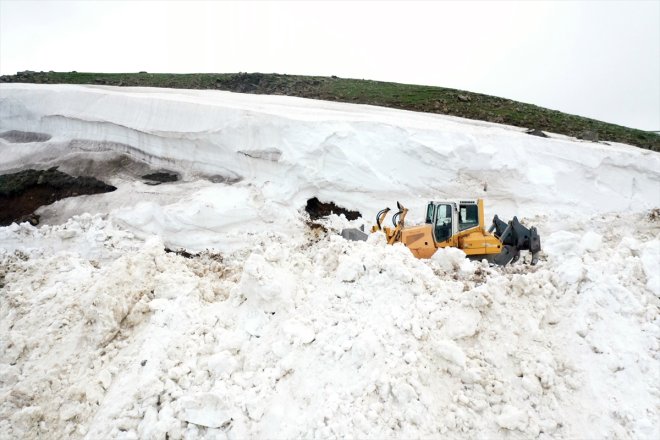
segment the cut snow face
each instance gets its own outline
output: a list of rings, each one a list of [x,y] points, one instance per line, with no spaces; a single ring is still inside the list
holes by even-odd
[[[11,173],[26,167],[97,170],[117,191],[61,200],[38,210],[44,225],[14,224],[0,229],[0,433],[10,438],[363,438],[659,438],[660,224],[650,211],[660,206],[660,154],[623,145],[604,145],[565,138],[529,136],[521,129],[440,116],[284,97],[241,95],[220,92],[0,84],[0,132],[50,133],[50,139],[20,143],[0,139],[0,173]],[[459,249],[440,249],[430,260],[418,260],[402,245],[387,246],[383,234],[371,234],[364,243],[340,239],[340,229],[365,225],[362,218],[351,220],[336,207],[359,211],[367,219],[398,200],[411,209],[408,221],[422,221],[427,200],[485,197],[487,215],[520,216],[540,230],[545,250],[538,266],[518,265],[502,268],[467,259]],[[328,233],[310,233],[304,208],[313,197],[336,205],[319,220]],[[141,177],[159,171],[179,175],[178,181],[152,186]]]
[[[486,217],[521,218],[544,214],[560,219],[575,214],[626,211],[640,212],[660,206],[660,154],[620,144],[607,145],[554,135],[550,139],[527,135],[523,129],[438,115],[279,96],[247,95],[210,91],[63,85],[1,84],[0,130],[50,134],[51,138],[42,142],[12,143],[0,139],[2,154],[0,170],[15,171],[32,163],[40,168],[60,165],[63,172],[80,167],[76,164],[119,162],[125,157],[148,168],[138,175],[125,167],[105,181],[119,188],[117,192],[84,200],[67,200],[41,212],[42,222],[61,223],[80,212],[106,213],[139,235],[158,233],[170,247],[193,247],[198,251],[210,246],[227,246],[225,238],[206,244],[194,238],[199,230],[211,231],[218,236],[248,229],[257,233],[276,224],[290,232],[305,226],[297,211],[312,197],[360,212],[370,221],[379,210],[400,201],[410,209],[409,222],[422,221],[427,200],[486,197]],[[181,180],[156,190],[134,178],[161,170],[177,174]],[[221,184],[235,187],[226,191]]]

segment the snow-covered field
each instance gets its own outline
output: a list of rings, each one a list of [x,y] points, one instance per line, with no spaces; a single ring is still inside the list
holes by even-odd
[[[0,229],[0,438],[525,438],[660,438],[660,220],[648,214],[660,205],[660,154],[624,145],[582,142],[556,135],[547,139],[526,135],[522,129],[441,116],[277,96],[256,96],[207,91],[4,84],[0,86],[0,133],[11,130],[49,134],[46,142],[13,143],[0,139],[0,173],[55,165],[72,174],[93,174],[118,187],[114,193],[65,199],[40,210],[44,226],[14,225]],[[416,260],[402,245],[387,246],[378,234],[363,242],[344,241],[335,233],[350,222],[334,215],[326,221],[328,235],[309,229],[302,207],[313,196],[361,211],[368,224],[378,210],[399,200],[412,209],[409,219],[420,220],[428,199],[485,197],[487,214],[517,215],[540,230],[544,254],[538,266],[489,267],[449,248],[428,260]],[[138,178],[150,169],[177,171],[184,180],[152,187]],[[165,247],[202,251],[193,259],[165,251]]]

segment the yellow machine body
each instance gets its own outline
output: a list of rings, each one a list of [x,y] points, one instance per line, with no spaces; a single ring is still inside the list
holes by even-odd
[[[400,242],[410,249],[417,258],[430,258],[438,248],[451,247],[459,248],[469,256],[486,256],[494,254],[500,254],[502,250],[502,242],[494,235],[486,229],[484,217],[484,207],[482,199],[466,200],[430,202],[427,209],[427,224],[412,226],[403,226],[407,209],[400,207],[398,220],[395,227],[381,227],[383,221],[389,210],[383,210],[378,217],[378,226],[374,226],[373,231],[383,230],[389,244]]]

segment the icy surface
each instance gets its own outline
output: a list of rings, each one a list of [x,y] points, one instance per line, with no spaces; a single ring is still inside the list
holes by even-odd
[[[631,147],[532,137],[510,127],[377,108],[286,98],[209,92],[64,86],[0,85],[0,129],[52,135],[49,141],[19,144],[0,141],[0,170],[63,163],[62,170],[93,169],[107,173],[119,190],[109,194],[63,200],[40,211],[48,224],[36,228],[27,224],[0,228],[0,438],[176,439],[181,438],[608,438],[655,439],[660,437],[660,222],[648,216],[647,209],[660,206],[659,155]],[[387,246],[382,235],[372,234],[366,242],[345,242],[336,232],[352,223],[334,215],[323,222],[329,233],[308,229],[301,208],[312,195],[372,215],[398,198],[420,218],[427,199],[485,196],[489,214],[522,215],[540,230],[544,253],[538,266],[489,267],[453,249],[442,250],[428,260],[417,260],[401,245]],[[181,172],[185,181],[149,187],[136,177],[145,166]],[[111,166],[119,151],[138,163],[115,171]],[[205,251],[191,258],[165,251],[166,246]]]

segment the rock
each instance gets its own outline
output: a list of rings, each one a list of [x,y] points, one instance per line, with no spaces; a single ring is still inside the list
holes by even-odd
[[[584,131],[583,131],[578,135],[578,139],[590,141],[594,142],[598,142],[599,136],[598,138],[598,134],[596,131],[586,130]]]
[[[471,98],[469,96],[465,95],[458,95],[458,99],[463,102],[470,102],[471,100]]]
[[[347,220],[355,220],[361,216],[361,213],[357,211],[352,211],[337,205],[332,202],[322,202],[316,197],[312,197],[314,198],[308,199],[305,210],[309,215],[312,220],[316,220],[334,213],[338,215],[344,214]]]
[[[95,194],[113,191],[117,188],[92,177],[74,177],[59,171],[55,167],[48,170],[39,170],[29,169],[16,173],[0,175],[0,204],[3,208],[0,212],[0,226],[6,226],[16,221],[27,221],[34,225],[38,224],[40,218],[33,214],[36,209],[43,205],[49,204],[64,198],[78,195]]]
[[[549,136],[542,131],[538,129],[530,129],[526,131],[526,134],[529,134],[535,136],[546,138]]]
[[[38,225],[40,220],[40,216],[35,214],[30,214],[22,216],[16,220],[16,223],[21,224],[19,223],[27,222],[33,226],[37,226]]]
[[[168,182],[175,182],[179,180],[179,175],[168,171],[163,171],[144,175],[142,177],[143,179],[150,181],[151,184],[158,184]]]

